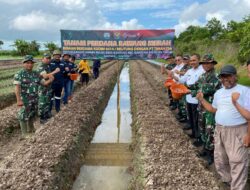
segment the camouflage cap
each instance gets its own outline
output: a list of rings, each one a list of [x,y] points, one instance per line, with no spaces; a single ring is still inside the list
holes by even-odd
[[[213,54],[207,54],[205,55],[204,55],[201,62],[199,63],[201,64],[210,63],[217,64],[217,60],[216,62],[213,56]]]
[[[59,50],[54,50],[53,52],[53,56],[56,55],[61,55],[61,51]]]
[[[25,62],[32,61],[34,64],[35,62],[32,55],[26,55],[23,60],[22,63],[27,63]]]
[[[44,52],[43,57],[51,59],[49,58],[51,58],[51,54],[49,53],[45,53]]]

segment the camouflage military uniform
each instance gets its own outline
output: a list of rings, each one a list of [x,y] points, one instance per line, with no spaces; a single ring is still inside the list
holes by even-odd
[[[191,89],[191,93],[194,98],[197,94],[199,90],[200,91],[204,94],[204,98],[210,103],[212,103],[214,93],[221,87],[221,84],[215,72],[215,70],[211,70],[211,71],[205,73],[201,75],[199,79]],[[205,149],[209,150],[213,150],[214,148],[214,140],[213,138],[215,126],[215,118],[214,113],[213,113],[206,111],[199,103],[198,107],[199,119],[199,123],[201,138],[204,144]]]
[[[30,119],[34,118],[37,113],[38,97],[38,88],[40,84],[41,80],[38,73],[34,71],[29,72],[23,69],[16,74],[15,73],[14,80],[14,85],[19,84],[21,88],[21,99],[23,102],[23,106],[19,112],[18,113],[18,119],[21,121],[27,121]]]
[[[48,117],[50,106],[50,104],[52,93],[51,85],[47,86],[40,85],[38,91],[39,98],[38,103],[38,112],[41,119],[46,119]],[[51,70],[49,64],[39,63],[37,68],[37,72],[41,75],[51,73]]]
[[[186,119],[187,117],[186,102],[186,98],[184,95],[178,102],[178,108],[179,112],[178,115],[182,118]],[[180,72],[186,72],[187,70],[191,68],[187,63],[186,65],[184,65],[182,69],[181,68]],[[179,75],[182,76],[184,75]]]
[[[172,70],[176,65],[176,63],[170,63],[168,64],[164,67],[168,70]]]

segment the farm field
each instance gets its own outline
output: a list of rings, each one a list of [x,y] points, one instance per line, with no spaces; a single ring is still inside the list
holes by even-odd
[[[183,125],[175,119],[174,114],[168,108],[163,83],[166,77],[160,74],[160,67],[143,61],[133,61],[125,62],[128,68],[129,75],[123,75],[124,61],[111,61],[103,65],[100,78],[92,81],[88,87],[78,87],[75,91],[74,100],[67,106],[63,107],[61,112],[53,117],[46,125],[35,124],[37,131],[31,139],[19,142],[20,131],[16,117],[17,110],[15,104],[0,111],[2,117],[0,123],[1,148],[0,161],[0,189],[22,189],[28,187],[35,189],[45,188],[71,189],[74,183],[74,190],[86,183],[93,181],[93,175],[89,180],[81,181],[81,176],[88,175],[83,173],[79,175],[80,168],[90,171],[94,175],[94,170],[104,171],[105,167],[99,168],[100,163],[114,168],[113,172],[117,179],[121,173],[129,189],[172,189],[176,187],[183,189],[216,189],[227,190],[216,176],[213,166],[208,167],[203,160],[196,156],[198,149],[192,145],[192,140],[181,129]],[[126,127],[131,128],[131,142],[116,140],[113,144],[108,140],[98,141],[96,136],[102,123],[108,122],[109,127],[114,125],[119,134],[114,133],[114,138],[122,139],[123,133],[122,128]],[[127,108],[123,102],[125,99],[130,101],[131,105],[132,123],[122,124],[124,115]],[[109,105],[115,108],[113,116],[118,116],[110,121],[103,116],[110,110],[104,110]],[[128,80],[129,76],[128,91],[124,92],[123,82]],[[118,175],[115,167],[119,167],[122,172]],[[120,187],[118,178],[113,185]],[[74,118],[72,124],[65,116]],[[42,179],[33,183],[36,177]],[[116,95],[110,95],[116,90]],[[43,155],[42,161],[38,155]],[[79,181],[75,182],[77,175]],[[40,166],[36,169],[38,162]],[[58,124],[58,120],[63,121]],[[96,183],[94,187],[99,187]],[[109,139],[113,138],[111,134]]]

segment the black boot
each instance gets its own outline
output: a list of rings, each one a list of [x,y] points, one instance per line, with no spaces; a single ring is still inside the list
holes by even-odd
[[[40,116],[40,124],[44,124],[48,121],[47,120],[46,116]]]
[[[214,162],[214,156],[213,151],[209,150],[210,151],[206,151],[208,152],[207,157],[207,159],[208,165],[212,165]]]
[[[50,119],[52,116],[51,112],[49,112],[45,114],[45,118],[48,119]]]
[[[194,146],[199,147],[203,145],[203,143],[201,139],[202,138],[197,138],[193,143]]]
[[[203,148],[198,154],[199,157],[206,157],[208,153],[207,151],[203,146]]]

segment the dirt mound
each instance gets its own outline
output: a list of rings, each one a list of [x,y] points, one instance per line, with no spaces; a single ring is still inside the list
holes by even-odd
[[[161,81],[163,86],[164,77],[156,77],[161,76],[160,71],[157,74],[154,68],[145,62],[142,69],[137,62],[136,64],[131,63],[131,80],[133,117],[134,121],[133,126],[137,140],[134,147],[135,151],[134,168],[134,180],[132,184],[132,188],[137,189],[167,189],[171,190],[175,189],[192,190],[221,189],[216,178],[213,173],[205,169],[201,161],[195,154],[195,150],[187,136],[183,134],[183,132],[166,105],[165,106],[166,98],[165,96],[165,102],[159,95],[158,91],[151,86],[153,85],[157,86],[153,80],[150,83],[143,73],[151,73],[146,76],[153,78],[156,81]]]

